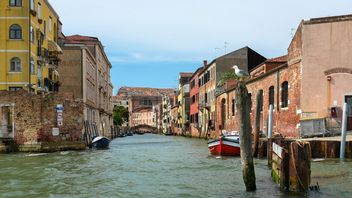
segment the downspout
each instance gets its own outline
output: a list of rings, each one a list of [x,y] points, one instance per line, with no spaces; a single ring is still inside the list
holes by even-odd
[[[275,132],[278,132],[279,122],[278,124],[279,117],[278,119],[280,108],[280,99],[279,101],[280,97],[280,70],[281,69],[277,70],[276,77],[276,97],[277,95],[276,104],[277,108],[275,109],[277,109],[276,118],[275,123],[276,121],[276,129],[277,131]],[[274,119],[274,118],[275,117],[271,118]],[[274,120],[273,121],[274,123]]]
[[[28,21],[29,27],[28,25],[29,39],[28,46],[29,50],[28,55],[28,61],[29,65],[28,70],[29,68],[28,73],[29,76],[28,77],[29,80],[27,81],[29,82],[28,87],[28,91],[30,94],[31,90],[31,11],[30,13],[31,5],[32,1],[29,1],[28,16]],[[34,27],[33,30],[34,32]]]

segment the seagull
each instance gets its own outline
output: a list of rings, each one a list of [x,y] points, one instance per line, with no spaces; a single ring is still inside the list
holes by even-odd
[[[241,79],[246,78],[250,76],[248,72],[244,70],[239,69],[237,65],[234,65],[233,68],[235,71],[236,76]]]

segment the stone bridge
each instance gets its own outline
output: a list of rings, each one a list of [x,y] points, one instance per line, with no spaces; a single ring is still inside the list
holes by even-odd
[[[149,125],[136,125],[138,126],[131,127],[131,129],[130,130],[137,133],[155,133],[157,132],[157,128]]]

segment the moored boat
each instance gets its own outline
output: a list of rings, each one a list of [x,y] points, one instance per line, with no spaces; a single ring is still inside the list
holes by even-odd
[[[110,140],[106,137],[102,136],[98,136],[94,138],[93,137],[92,143],[93,147],[99,149],[105,149],[109,148],[109,146]]]
[[[240,156],[240,143],[239,136],[237,135],[221,135],[220,137],[214,140],[212,140],[208,141],[208,147],[212,155],[229,156]]]

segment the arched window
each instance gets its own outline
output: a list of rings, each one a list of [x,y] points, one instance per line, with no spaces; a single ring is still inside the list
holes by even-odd
[[[271,86],[269,89],[269,108],[271,104],[272,105],[274,106],[274,97],[275,91],[274,90],[274,86]]]
[[[9,37],[11,39],[22,39],[22,33],[21,26],[17,25],[18,24],[14,24],[10,26]]]
[[[22,0],[9,0],[9,5],[12,7],[21,7],[22,5]]]
[[[19,58],[15,57],[11,59],[10,67],[10,71],[13,72],[21,72],[21,60]]]
[[[282,100],[281,103],[282,101],[281,107],[283,108],[288,107],[288,82],[286,81],[282,83],[282,87],[280,88],[282,88],[281,99]]]

